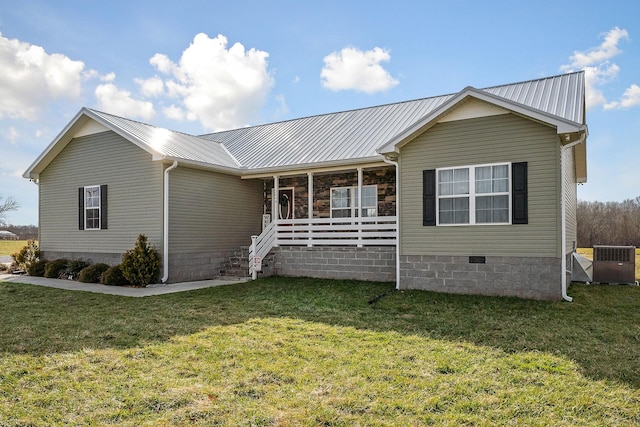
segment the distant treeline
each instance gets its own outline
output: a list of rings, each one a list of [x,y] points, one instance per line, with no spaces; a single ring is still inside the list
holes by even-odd
[[[592,202],[579,200],[577,208],[577,247],[591,247],[595,245],[632,245],[640,248],[640,195],[634,199],[630,199],[620,202]],[[3,228],[16,234],[21,240],[38,239],[38,227],[34,225],[22,226],[9,225]]]
[[[26,225],[21,226],[7,225],[6,227],[2,227],[2,229],[9,231],[17,235],[20,240],[27,240],[31,239],[36,240],[38,239],[38,227],[34,225]]]
[[[632,245],[640,248],[640,196],[633,199],[628,199],[622,202],[598,202],[578,201],[577,214],[577,247],[591,247],[595,245]]]

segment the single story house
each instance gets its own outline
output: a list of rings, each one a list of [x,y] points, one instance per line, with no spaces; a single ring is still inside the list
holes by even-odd
[[[500,295],[552,300],[571,299],[566,293],[568,260],[576,245],[576,186],[587,179],[584,72],[577,72],[481,89],[466,87],[457,93],[194,136],[161,128],[83,107],[23,175],[38,184],[41,254],[48,259],[67,257],[117,264],[143,232],[163,257],[162,282],[206,279],[217,276],[242,247],[250,246],[247,273],[395,281],[398,289],[420,289],[454,293]]]
[[[17,240],[19,239],[18,235],[7,230],[0,230],[0,240]]]

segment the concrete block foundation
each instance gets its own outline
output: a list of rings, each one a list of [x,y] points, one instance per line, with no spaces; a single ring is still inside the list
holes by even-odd
[[[273,248],[274,263],[272,273],[275,275],[309,277],[335,279],[345,279],[364,280],[384,282],[394,282],[396,277],[395,270],[395,247],[331,247],[327,246],[307,247],[301,247],[290,246]]]
[[[512,296],[524,298],[544,300],[561,300],[561,259],[542,257],[513,257],[491,256],[483,257],[483,262],[477,259],[472,261],[469,256],[442,256],[406,255],[400,257],[400,289],[413,289],[460,294],[471,294],[495,296]]]

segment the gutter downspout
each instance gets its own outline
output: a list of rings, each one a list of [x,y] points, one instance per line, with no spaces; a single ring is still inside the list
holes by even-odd
[[[396,178],[396,216],[397,220],[396,227],[396,256],[395,254],[396,262],[396,290],[400,290],[400,190],[400,180],[399,165],[398,161],[394,161],[384,156],[383,161],[388,164],[395,166]]]
[[[163,213],[163,275],[161,280],[164,285],[168,279],[169,273],[169,239],[168,235],[169,227],[169,172],[178,166],[178,161],[174,161],[172,165],[164,170],[164,180]]]
[[[567,295],[567,259],[565,251],[566,251],[566,210],[565,167],[564,155],[566,150],[585,141],[586,136],[583,132],[582,136],[578,140],[566,145],[561,145],[561,156],[560,160],[561,170],[561,231],[561,266],[562,274],[561,278],[562,288],[562,299],[569,302],[573,301],[573,298]]]
[[[38,188],[38,225],[39,223],[38,230],[38,247],[40,247],[40,243],[42,242],[41,237],[41,231],[40,223],[41,225],[40,214],[41,210],[40,209],[40,196],[39,181],[39,177],[37,178],[30,178],[29,181],[34,183]]]

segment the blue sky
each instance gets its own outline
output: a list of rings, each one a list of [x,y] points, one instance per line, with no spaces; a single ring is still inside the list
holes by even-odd
[[[640,196],[639,173],[640,155],[640,1],[445,1],[235,1],[101,1],[1,0],[0,5],[0,197],[14,197],[22,207],[6,216],[8,224],[37,224],[37,186],[20,176],[83,106],[193,134],[457,92],[468,86],[480,88],[585,69],[588,83],[588,182],[578,188],[582,200],[619,201]]]

